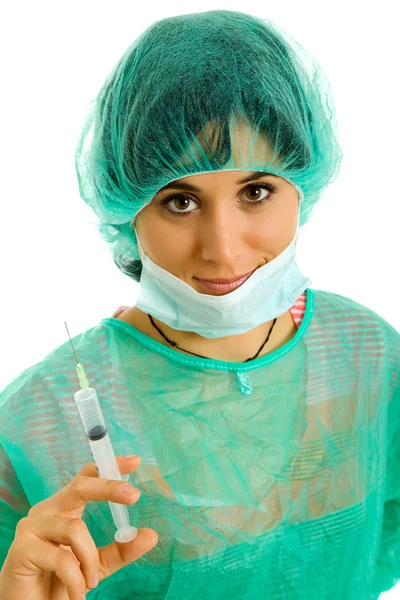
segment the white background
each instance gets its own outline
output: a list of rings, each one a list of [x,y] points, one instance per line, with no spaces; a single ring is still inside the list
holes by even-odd
[[[7,2],[2,10],[1,53],[1,138],[2,189],[1,196],[1,350],[0,389],[67,339],[65,319],[73,336],[96,325],[103,317],[111,316],[119,305],[134,305],[139,286],[118,270],[95,228],[96,217],[79,197],[74,161],[75,145],[88,105],[123,52],[155,20],[174,15],[216,9],[240,10],[274,21],[288,32],[318,60],[333,88],[339,120],[340,142],[344,156],[338,180],[327,188],[309,223],[301,229],[298,250],[300,268],[312,281],[312,287],[341,294],[371,307],[399,330],[398,290],[399,156],[399,130],[398,61],[399,55],[397,2],[382,1],[378,3],[356,2],[287,1],[264,2],[231,0],[223,2],[170,0],[164,3],[124,1],[40,2]],[[398,597],[399,588],[381,596],[387,599]]]

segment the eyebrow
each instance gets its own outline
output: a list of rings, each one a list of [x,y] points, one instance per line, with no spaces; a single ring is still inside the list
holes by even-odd
[[[182,189],[200,192],[201,188],[192,184],[180,182],[176,180],[162,187],[157,193],[164,191],[171,188],[178,189]],[[254,171],[245,177],[236,182],[237,185],[260,179],[261,178],[267,176],[278,178],[279,177],[274,174],[262,171]]]

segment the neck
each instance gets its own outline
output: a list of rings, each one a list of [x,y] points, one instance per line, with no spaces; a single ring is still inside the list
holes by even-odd
[[[181,348],[190,352],[214,359],[232,362],[242,362],[255,355],[257,351],[266,338],[273,324],[273,320],[262,324],[256,328],[242,334],[220,338],[205,338],[193,332],[180,331],[172,328],[153,317],[153,320],[159,329],[172,341],[178,344]],[[260,356],[270,353],[287,343],[295,334],[297,329],[289,310],[288,312],[278,318],[269,340],[259,355]],[[147,314],[134,306],[121,314],[118,318],[129,323],[142,332],[167,346],[173,348],[157,331],[152,325]],[[184,350],[175,349],[176,351],[188,355]]]

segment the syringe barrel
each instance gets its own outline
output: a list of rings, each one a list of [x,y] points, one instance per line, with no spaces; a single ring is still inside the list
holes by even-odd
[[[94,461],[98,469],[100,477],[108,479],[123,480],[120,472],[112,445],[108,435],[101,409],[98,400],[96,392],[93,388],[84,388],[76,392],[74,396],[89,443]]]
[[[108,433],[104,437],[98,440],[94,441],[89,440],[89,443],[95,463],[98,469],[99,476],[106,479],[117,480],[123,480],[118,466],[112,445]],[[128,509],[126,505],[118,504],[120,503],[109,502],[109,504],[115,524],[118,530],[124,530],[130,526]]]
[[[75,393],[74,396],[88,440],[96,467],[101,478],[123,481],[111,442],[105,424],[100,405],[99,404],[96,392],[93,388],[83,388]],[[136,528],[130,526],[129,519],[129,515],[127,506],[119,503],[109,502],[109,504],[117,530],[116,537],[117,541],[126,542],[135,538],[138,532]]]
[[[100,405],[97,396],[95,389],[90,387],[81,389],[74,394],[74,398],[77,405],[88,440],[94,441],[100,439],[106,435],[106,428]]]

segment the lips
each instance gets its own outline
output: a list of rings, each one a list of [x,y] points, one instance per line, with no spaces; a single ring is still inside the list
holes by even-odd
[[[234,279],[230,280],[206,280],[195,278],[199,284],[205,291],[212,292],[217,295],[222,295],[230,292],[239,287],[251,276],[254,271],[253,271]]]
[[[250,272],[232,279],[205,279],[195,278],[197,279],[204,282],[209,283],[224,284],[228,284],[236,282],[241,279],[252,273]]]

